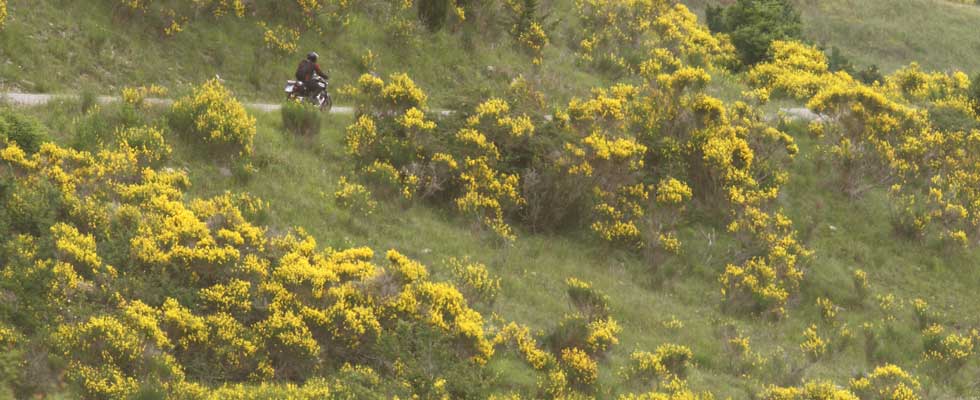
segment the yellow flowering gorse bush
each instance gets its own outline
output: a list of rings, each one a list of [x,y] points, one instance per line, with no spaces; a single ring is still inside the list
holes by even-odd
[[[486,330],[484,317],[472,308],[456,285],[431,280],[427,267],[392,250],[379,262],[369,248],[323,249],[301,229],[276,233],[252,221],[266,211],[264,202],[250,196],[227,193],[206,199],[184,198],[189,182],[184,172],[153,167],[135,146],[106,146],[96,154],[66,149],[46,142],[36,154],[28,155],[14,144],[4,143],[0,153],[0,179],[9,182],[4,195],[27,196],[37,190],[51,190],[57,197],[57,220],[40,232],[17,228],[1,242],[6,263],[0,268],[0,291],[18,294],[2,306],[4,319],[0,326],[0,346],[18,336],[6,326],[7,311],[17,313],[17,320],[53,327],[50,342],[36,342],[65,358],[69,380],[88,398],[132,397],[150,382],[167,395],[205,399],[246,390],[238,385],[247,381],[268,381],[281,377],[307,384],[281,390],[340,390],[349,383],[308,381],[337,361],[360,362],[386,354],[380,341],[406,327],[430,331],[461,364],[457,368],[480,368],[493,356],[496,339]],[[499,289],[499,283],[474,264],[463,273],[468,283],[489,294]],[[527,332],[511,327],[511,336],[536,364],[547,363]],[[8,228],[10,215],[19,215],[25,225],[32,215],[8,213],[21,205],[16,201],[4,205],[3,226]],[[218,389],[201,385],[202,375],[230,384]],[[608,335],[598,332],[596,342],[609,341]],[[89,308],[93,300],[104,306]]]
[[[163,87],[155,85],[149,85],[151,86],[131,87],[124,87],[121,92],[123,102],[139,109],[144,108],[145,99],[149,96],[163,96],[167,94],[167,89]]]
[[[199,143],[232,153],[240,157],[249,157],[253,151],[253,142],[256,130],[256,119],[247,113],[243,105],[215,78],[194,89],[193,93],[176,101],[172,108],[176,126],[183,130],[181,134]]]
[[[776,42],[772,44],[773,59],[750,70],[750,81],[762,90],[774,91],[808,102],[809,108],[828,117],[811,124],[811,132],[820,139],[822,153],[838,167],[842,189],[855,197],[870,187],[883,186],[890,189],[893,207],[893,222],[899,231],[911,237],[928,237],[938,239],[956,248],[974,244],[979,221],[976,205],[980,195],[973,189],[980,180],[973,149],[979,133],[975,130],[942,122],[947,114],[968,121],[980,121],[965,96],[971,80],[962,72],[940,73],[924,72],[914,63],[886,77],[883,84],[864,85],[843,72],[829,73],[825,56],[818,50],[796,42]]]

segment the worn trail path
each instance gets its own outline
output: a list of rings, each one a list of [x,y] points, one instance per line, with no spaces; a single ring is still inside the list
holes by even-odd
[[[32,106],[43,105],[58,100],[78,98],[77,96],[67,95],[35,94],[10,92],[0,94],[0,102],[24,106]],[[822,116],[806,108],[800,107],[784,108],[779,110],[790,117],[810,121],[822,118]],[[263,112],[275,112],[280,110],[281,104],[243,102],[244,107]],[[334,106],[329,112],[333,114],[353,114],[353,108],[348,106]],[[97,101],[103,104],[121,101],[119,97],[107,96],[99,96]],[[146,102],[152,104],[170,104],[174,101],[170,99],[148,98]],[[436,110],[440,114],[447,115],[453,111],[443,110]]]
[[[67,95],[36,94],[22,93],[15,93],[11,92],[0,95],[0,101],[15,105],[30,106],[44,105],[52,101],[77,98],[77,96]],[[271,112],[280,111],[281,104],[259,103],[253,103],[243,102],[243,105],[248,108],[264,112]],[[345,106],[333,106],[330,112],[336,114],[353,114],[353,108]],[[173,103],[172,99],[147,98],[146,102],[150,104],[161,104],[165,105]],[[120,101],[120,97],[106,96],[101,96],[97,98],[99,103],[106,104]]]

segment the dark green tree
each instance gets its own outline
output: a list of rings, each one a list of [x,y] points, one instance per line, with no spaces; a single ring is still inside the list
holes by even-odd
[[[443,28],[446,22],[448,16],[450,4],[450,0],[419,0],[417,3],[417,10],[420,21],[432,32],[436,32]]]
[[[762,61],[766,58],[771,43],[776,40],[801,39],[803,26],[800,14],[793,6],[789,0],[739,0],[734,4],[727,7],[708,6],[706,13],[707,24],[713,32],[725,33],[729,34],[743,64],[749,66]]]

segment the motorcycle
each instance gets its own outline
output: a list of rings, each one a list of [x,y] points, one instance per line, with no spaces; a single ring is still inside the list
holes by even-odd
[[[314,78],[314,87],[310,88],[300,81],[288,80],[285,89],[287,96],[287,100],[307,101],[317,107],[322,111],[327,112],[332,108],[332,99],[328,91],[329,82],[323,78],[318,76]]]

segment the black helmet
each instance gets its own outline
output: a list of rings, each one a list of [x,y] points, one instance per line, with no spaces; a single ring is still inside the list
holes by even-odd
[[[311,52],[307,55],[307,59],[312,62],[317,62],[317,61],[319,57],[317,53],[315,52]]]

